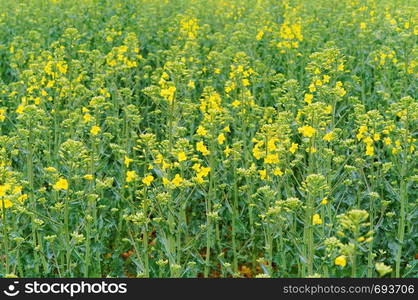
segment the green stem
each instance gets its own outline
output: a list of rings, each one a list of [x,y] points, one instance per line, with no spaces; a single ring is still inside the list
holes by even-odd
[[[358,246],[359,230],[358,226],[357,224],[354,233],[354,241],[355,245],[353,250],[352,259],[352,278],[356,278],[357,276],[357,250]]]
[[[214,161],[214,148],[213,131],[211,134],[209,161],[210,168],[209,187],[208,196],[206,202],[207,227],[206,251],[205,264],[204,273],[204,277],[207,278],[209,274],[210,266],[210,250],[212,243],[212,226],[211,222],[212,204],[212,200],[213,196],[215,179],[214,174],[215,176]]]
[[[90,253],[91,233],[91,207],[90,200],[88,204],[87,203],[86,220],[87,224],[86,225],[86,242],[85,246],[86,248],[85,252],[84,271],[84,276],[85,278],[89,277],[89,270],[91,253]]]
[[[32,210],[36,213],[37,209],[36,208],[36,202],[34,198],[34,185],[33,162],[33,151],[32,144],[33,146],[33,141],[32,130],[29,134],[28,145],[27,168],[27,175],[29,183],[29,196],[30,202],[32,206]],[[32,226],[32,244],[34,252],[34,265],[35,273],[38,274],[39,272],[39,260],[38,255],[36,250],[37,246],[37,241],[36,230],[35,226]],[[35,224],[34,220],[35,218],[34,213],[31,216],[31,224]]]
[[[312,223],[313,209],[313,199],[312,195],[309,195],[307,199],[307,209],[306,213],[305,222],[306,234],[305,239],[307,246],[306,257],[307,255],[307,275],[312,275],[313,273],[313,261],[314,257],[313,236],[313,227]]]
[[[142,242],[143,240],[143,253],[144,271],[144,275],[147,279],[148,278],[150,277],[149,266],[149,252],[148,254],[149,248],[148,227],[148,213],[149,215],[148,208],[148,199],[147,190],[145,190],[143,201],[143,207],[145,219],[145,223],[143,226],[143,231],[142,233],[143,237]]]
[[[404,240],[405,230],[406,206],[407,200],[406,181],[403,177],[402,179],[400,189],[400,201],[401,205],[400,210],[400,215],[398,231],[398,247],[396,256],[395,273],[396,277],[399,278],[400,276],[401,261],[402,255],[402,251]]]
[[[71,250],[70,243],[69,222],[69,198],[67,194],[65,198],[64,209],[64,232],[65,240],[66,246],[65,244],[66,250],[66,258],[67,274],[71,274],[70,269],[71,269],[70,262],[70,254]]]
[[[2,197],[2,205],[3,219],[3,245],[4,249],[5,265],[5,274],[8,274],[9,272],[9,243],[7,229],[6,211],[4,197]]]
[[[238,260],[237,256],[236,235],[236,221],[238,217],[238,190],[236,176],[236,161],[234,156],[233,161],[233,194],[232,215],[232,240],[233,262],[233,271],[234,273],[238,272]]]

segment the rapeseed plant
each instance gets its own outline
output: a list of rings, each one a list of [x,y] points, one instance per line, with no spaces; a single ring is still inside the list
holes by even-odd
[[[89,1],[24,0],[23,3],[0,1],[0,221],[1,253],[0,276],[9,277],[404,277],[418,277],[417,251],[417,115],[418,33],[417,6],[409,1],[372,0],[308,1],[226,0],[192,1],[137,0]]]

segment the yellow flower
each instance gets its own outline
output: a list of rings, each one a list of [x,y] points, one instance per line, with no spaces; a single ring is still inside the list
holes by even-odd
[[[360,28],[361,30],[365,30],[366,28],[366,23],[365,22],[361,22],[360,24]]]
[[[23,113],[24,109],[25,106],[22,104],[21,104],[17,107],[16,112],[16,113],[21,114]]]
[[[5,196],[7,191],[10,190],[11,187],[9,183],[8,185],[7,183],[3,185],[0,185],[0,197],[4,197]]]
[[[12,194],[13,193],[14,194],[18,194],[22,192],[22,186],[18,186],[14,187]]]
[[[210,167],[202,167],[197,175],[199,177],[207,177],[211,169]]]
[[[218,144],[222,145],[226,139],[224,134],[222,133],[218,136],[217,141],[218,139]]]
[[[204,183],[204,181],[203,177],[197,176],[193,178],[196,182],[200,184]]]
[[[52,88],[54,86],[55,82],[54,80],[49,80],[46,87],[48,88]]]
[[[6,110],[4,109],[0,109],[0,121],[4,121],[6,117],[5,117],[4,113],[5,115]]]
[[[200,167],[200,165],[199,164],[195,164],[193,167],[197,173],[196,177],[194,179],[200,184],[204,182],[204,177],[207,177],[210,171],[210,167]]]
[[[154,179],[155,178],[151,175],[149,175],[147,176],[142,179],[142,183],[146,185],[146,186],[150,186],[152,182]]]
[[[90,122],[92,117],[91,116],[89,113],[86,113],[83,117],[83,121],[86,123]]]
[[[87,174],[83,176],[83,178],[90,181],[93,180],[93,176],[91,174]]]
[[[324,197],[320,203],[322,205],[326,205],[328,203],[328,199],[326,196],[325,199]]]
[[[267,151],[271,152],[276,150],[277,148],[276,144],[277,140],[278,139],[273,138],[271,139],[267,142]]]
[[[381,278],[387,274],[391,273],[393,271],[392,267],[386,265],[382,262],[377,262],[375,265],[376,270],[379,274]]]
[[[366,155],[369,156],[373,156],[374,154],[374,148],[371,144],[367,144],[366,147]]]
[[[256,36],[256,40],[259,41],[263,38],[264,34],[264,31],[262,30],[260,30]]]
[[[179,186],[180,186],[183,180],[181,176],[178,174],[177,173],[172,181],[173,184],[178,187]]]
[[[312,82],[309,87],[309,90],[311,93],[316,91],[316,88],[314,84]]]
[[[268,154],[264,159],[264,163],[267,164],[277,164],[279,162],[279,158],[277,153],[275,154]]]
[[[228,157],[229,157],[231,150],[229,146],[226,146],[225,150],[224,151],[225,156]]]
[[[308,125],[307,126],[303,126],[299,128],[298,127],[298,132],[302,134],[305,137],[311,137],[315,134],[316,130],[312,127]]]
[[[195,88],[195,84],[193,80],[190,80],[187,86],[191,89],[194,89]]]
[[[343,87],[343,83],[340,81],[338,81],[335,86],[336,91],[339,96],[342,97],[347,93],[345,89]]]
[[[259,173],[261,179],[264,180],[266,178],[267,172],[266,170],[260,170]]]
[[[170,181],[165,177],[163,177],[162,180],[163,180],[163,184],[166,185],[170,183]]]
[[[44,169],[48,172],[54,173],[52,172],[57,172],[56,168],[55,168],[51,166],[52,167],[48,167]]]
[[[385,145],[390,145],[391,143],[391,138],[390,137],[386,137],[385,139],[384,137],[384,141]]]
[[[196,144],[196,150],[200,152],[205,156],[209,154],[209,151],[202,141]]]
[[[304,96],[304,100],[307,104],[311,104],[312,102],[313,96],[314,98],[313,94],[306,93]]]
[[[27,194],[23,194],[19,196],[18,199],[19,202],[22,203],[26,200],[28,199],[28,195]]]
[[[164,159],[162,155],[163,154],[157,154],[155,159],[154,162],[154,163],[159,164],[163,163]]]
[[[12,207],[13,205],[13,203],[8,199],[0,199],[0,209],[3,209],[3,204],[5,209],[6,207],[6,209]]]
[[[236,108],[241,105],[241,102],[237,100],[236,100],[232,102],[232,106],[235,108]]]
[[[332,108],[333,110],[332,105],[328,105],[324,111],[326,114],[331,114],[332,112]]]
[[[195,163],[192,167],[192,169],[196,171],[196,172],[200,172],[201,168],[201,165],[197,163]]]
[[[334,260],[335,265],[343,267],[345,267],[347,263],[345,256],[341,255],[342,256],[338,256],[335,260],[335,262]]]
[[[261,148],[264,144],[264,142],[262,141],[260,141],[256,143],[253,148],[253,154],[256,159],[259,160],[264,153],[264,151],[262,150],[260,150],[260,146]]]
[[[61,190],[68,190],[68,181],[66,180],[67,179],[61,178],[55,183],[54,187],[53,185],[54,190],[58,191]]]
[[[135,180],[137,176],[135,171],[127,171],[126,174],[126,182],[128,182],[128,183],[134,180],[134,178]]]
[[[309,147],[311,148],[307,148],[306,151],[309,153],[316,153],[317,151],[315,147]]]
[[[359,132],[360,133],[366,133],[368,129],[367,126],[363,125],[361,127],[360,125]]]
[[[367,145],[372,145],[373,143],[373,139],[371,137],[367,137],[362,141]]]
[[[124,163],[127,168],[129,168],[131,162],[133,162],[133,159],[131,159],[127,156],[125,156],[124,159]]]
[[[373,137],[373,140],[377,142],[378,141],[380,140],[380,134],[379,133],[375,133]]]
[[[333,137],[333,132],[328,132],[328,133],[324,135],[323,140],[328,142],[332,141]]]
[[[205,136],[207,135],[207,131],[204,127],[200,126],[199,126],[197,130],[198,131],[196,131],[199,136]]]
[[[164,170],[168,168],[171,168],[171,166],[168,162],[167,164],[163,159],[162,164],[162,169]]]
[[[162,89],[160,92],[160,96],[161,96],[166,99],[170,103],[174,101],[174,96],[176,91],[176,87],[175,86],[171,86],[165,89]]]
[[[360,126],[360,127],[358,131],[358,134],[356,136],[358,140],[361,140],[362,138],[364,133],[366,133],[368,129],[367,126],[364,125]]]
[[[290,151],[293,155],[297,150],[298,148],[298,144],[296,143],[292,143],[291,147],[289,149],[289,153]]]
[[[274,169],[273,174],[276,176],[282,176],[283,174],[283,173],[279,167],[278,167]]]
[[[63,74],[66,74],[67,72],[68,66],[66,64],[62,64],[65,63],[61,61],[59,62],[58,62],[56,66],[57,66],[58,71]]]
[[[165,72],[163,72],[161,76],[162,79],[167,80],[169,79],[169,75]]]
[[[180,152],[178,154],[178,161],[181,162],[186,160],[187,158],[187,157],[184,151]]]
[[[321,218],[319,214],[314,214],[312,218],[312,224],[315,225],[321,225],[322,223],[322,222]]]
[[[100,133],[101,130],[100,127],[96,126],[92,126],[91,131],[90,129],[90,133],[94,136]]]

